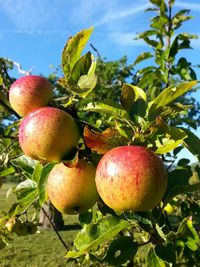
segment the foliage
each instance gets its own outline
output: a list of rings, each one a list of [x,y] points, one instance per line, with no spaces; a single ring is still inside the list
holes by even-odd
[[[55,97],[51,104],[67,111],[75,117],[80,127],[82,137],[77,149],[80,157],[84,157],[97,164],[102,155],[112,148],[122,145],[140,145],[148,148],[161,156],[166,165],[168,173],[168,186],[161,203],[155,208],[148,212],[125,212],[117,215],[99,199],[96,207],[78,217],[82,228],[74,240],[74,247],[67,251],[66,259],[82,266],[96,264],[114,266],[130,265],[133,261],[136,266],[171,266],[184,263],[189,266],[194,266],[198,262],[200,242],[198,233],[199,217],[199,202],[195,197],[200,187],[199,175],[200,171],[198,166],[194,167],[197,175],[193,178],[193,170],[187,159],[180,159],[176,167],[172,166],[183,146],[200,159],[200,139],[185,126],[197,127],[199,121],[194,122],[194,118],[198,117],[197,102],[189,97],[189,93],[197,87],[196,75],[190,62],[185,58],[176,59],[180,50],[190,48],[190,40],[197,37],[187,33],[176,33],[183,23],[191,18],[188,10],[182,10],[172,16],[172,9],[175,1],[151,0],[152,6],[148,11],[156,11],[156,16],[151,19],[151,29],[140,34],[138,38],[142,38],[152,49],[153,53],[145,52],[138,56],[134,63],[135,65],[147,59],[153,58],[156,64],[138,70],[136,75],[133,75],[133,65],[127,66],[126,57],[116,62],[103,62],[101,58],[96,61],[91,52],[81,55],[92,32],[93,28],[85,29],[81,31],[67,41],[62,54],[62,65],[63,77],[58,79],[55,75],[50,77],[55,86]],[[24,179],[11,191],[16,194],[17,200],[1,220],[0,234],[4,245],[9,241],[7,232],[4,226],[6,221],[10,218],[17,218],[27,213],[31,206],[38,210],[47,199],[45,188],[48,175],[54,164],[33,160],[24,155],[18,155],[20,151],[16,139],[18,123],[20,119],[16,114],[8,116],[12,111],[7,100],[2,97],[1,102],[4,111],[1,132],[0,146],[2,166],[1,175],[6,175],[16,172]],[[7,94],[11,79],[2,69],[1,84],[4,94]],[[170,205],[174,209],[170,215],[166,205]],[[10,66],[8,62],[2,59],[7,70]],[[190,104],[195,104],[193,109]],[[12,142],[13,137],[16,144]],[[5,119],[9,120],[8,124]]]

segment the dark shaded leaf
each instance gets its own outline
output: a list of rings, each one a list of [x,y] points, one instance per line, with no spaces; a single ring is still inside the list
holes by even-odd
[[[125,237],[121,237],[113,241],[112,242],[109,246],[109,247],[105,256],[103,257],[102,262],[105,262],[109,264],[109,266],[120,266],[125,263],[129,260],[133,258],[137,252],[138,245],[135,241],[134,243],[133,240],[131,237],[123,236]]]

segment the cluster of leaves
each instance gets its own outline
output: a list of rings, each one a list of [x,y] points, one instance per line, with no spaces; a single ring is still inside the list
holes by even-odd
[[[100,200],[94,209],[79,216],[82,229],[74,240],[74,249],[67,252],[66,259],[72,260],[81,265],[90,264],[91,260],[100,265],[119,266],[134,261],[137,267],[147,262],[147,266],[170,266],[182,261],[193,266],[200,256],[199,252],[200,242],[198,232],[200,205],[193,197],[192,192],[199,192],[200,186],[199,176],[200,172],[199,166],[195,166],[196,175],[194,180],[192,168],[187,159],[181,159],[175,169],[171,166],[181,149],[185,147],[200,160],[200,140],[194,133],[180,126],[183,122],[190,125],[185,116],[192,110],[186,94],[192,90],[197,84],[195,73],[190,63],[184,58],[175,61],[177,53],[181,49],[190,47],[190,41],[194,36],[187,34],[179,34],[172,40],[175,30],[179,28],[183,22],[189,19],[188,10],[181,10],[172,17],[172,8],[174,1],[169,1],[168,5],[162,0],[149,0],[155,6],[148,11],[157,11],[157,16],[152,19],[151,30],[145,32],[138,36],[153,48],[153,54],[145,52],[136,59],[134,65],[152,56],[155,60],[156,65],[141,69],[135,77],[133,73],[133,65],[127,66],[126,58],[114,63],[111,67],[100,59],[95,62],[93,55],[89,52],[82,56],[82,52],[92,32],[93,28],[82,30],[68,40],[62,54],[62,68],[64,77],[59,79],[55,92],[56,98],[65,97],[51,104],[61,107],[74,115],[79,123],[82,131],[82,137],[80,150],[96,164],[101,156],[113,147],[128,144],[145,146],[161,156],[165,162],[168,170],[168,187],[161,204],[150,212],[140,213],[126,212],[118,216]],[[12,163],[12,172],[17,170],[24,179],[13,190],[17,197],[17,201],[10,209],[3,220],[24,214],[33,205],[38,211],[47,199],[45,188],[48,175],[54,164],[46,164],[31,159],[24,155],[19,156],[8,154],[9,163]],[[10,124],[9,143],[16,134],[17,119]],[[1,142],[6,142],[5,132],[8,128],[4,121]],[[0,146],[1,156],[7,154],[9,142],[5,148]],[[166,208],[169,204],[174,210],[170,216]],[[9,168],[4,164],[3,170],[8,174]],[[126,79],[132,77],[132,84],[127,83]],[[20,152],[15,148],[13,153]],[[179,83],[175,80],[179,75]],[[51,80],[55,82],[53,75]]]
[[[152,52],[144,52],[138,56],[134,62],[135,65],[148,59],[152,58],[153,65],[142,68],[137,71],[138,81],[138,86],[144,89],[147,93],[149,99],[152,100],[165,88],[178,83],[181,81],[189,81],[197,79],[193,64],[188,61],[186,57],[179,57],[179,52],[186,49],[192,49],[191,44],[191,40],[199,38],[198,36],[185,32],[181,32],[179,30],[184,22],[193,18],[189,14],[191,10],[185,9],[181,10],[174,14],[172,9],[175,1],[171,0],[166,4],[164,0],[160,1],[156,1],[152,0],[153,7],[146,10],[149,12],[155,12],[156,16],[150,19],[152,20],[150,25],[151,29],[143,32],[138,35],[137,39],[141,39],[151,48]],[[188,97],[182,96],[179,98],[179,102],[182,103],[190,111],[180,115],[177,119],[172,121],[177,125],[186,124],[195,129],[199,124],[200,115],[199,112],[199,102],[189,95]],[[194,118],[197,122],[194,123]],[[194,92],[197,89],[193,89]]]

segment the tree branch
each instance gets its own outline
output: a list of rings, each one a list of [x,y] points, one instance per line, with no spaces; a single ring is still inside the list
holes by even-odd
[[[68,252],[69,250],[69,249],[67,245],[64,240],[63,240],[61,236],[57,230],[54,224],[49,216],[46,212],[44,208],[42,206],[42,210],[44,214],[48,219],[50,223],[58,238]]]
[[[0,104],[11,113],[14,115],[16,115],[14,116],[18,118],[18,119],[22,118],[17,114],[19,113],[16,113],[13,109],[0,99]]]
[[[92,43],[90,43],[91,48],[96,52],[98,57],[102,60],[101,56],[98,50],[94,47]]]

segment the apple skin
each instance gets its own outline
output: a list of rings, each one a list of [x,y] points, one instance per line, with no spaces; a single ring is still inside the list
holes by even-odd
[[[52,170],[49,175],[47,185],[47,190],[48,196],[51,202],[61,213],[70,214],[82,213],[92,207],[98,199],[98,195],[95,183],[95,175],[96,169],[94,165],[90,163],[85,160],[79,160],[77,166],[68,165],[61,163],[57,164]]]
[[[135,212],[140,211],[148,211],[158,205],[162,198],[166,190],[167,184],[167,174],[162,161],[155,153],[142,146],[120,146],[109,151],[102,157],[97,167],[95,180],[98,192],[104,203],[117,213],[121,213],[125,211],[131,211]]]
[[[23,117],[27,115],[28,113],[34,109],[39,107],[46,106],[49,102],[51,99],[53,94],[53,90],[51,85],[49,81],[45,78],[40,76],[32,75],[28,75],[30,76],[25,76],[18,79],[14,82],[10,88],[9,93],[9,101],[11,106],[19,115]]]
[[[24,153],[34,159],[43,160],[49,162],[55,162],[59,161],[66,155],[72,151],[77,145],[80,137],[78,127],[73,117],[66,112],[62,110],[56,108],[50,107],[43,107],[35,110],[29,113],[22,121],[19,128],[19,142],[22,149]]]

